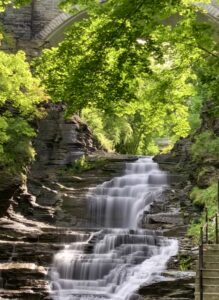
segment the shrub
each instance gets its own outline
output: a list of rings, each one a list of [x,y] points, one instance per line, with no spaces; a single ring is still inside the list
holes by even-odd
[[[213,218],[217,211],[217,183],[214,183],[209,187],[205,189],[201,189],[197,187],[194,187],[190,195],[190,197],[194,204],[202,208],[206,207],[208,210],[208,216],[210,220]],[[192,236],[195,243],[197,244],[199,240],[200,226],[203,226],[205,222],[205,212],[202,212],[201,216],[192,222],[189,227],[188,231],[188,235]],[[213,240],[214,234],[214,227],[212,223],[210,221],[209,226],[209,238]]]
[[[219,137],[217,137],[210,131],[205,131],[197,136],[195,140],[195,142],[192,146],[191,151],[192,156],[194,160],[199,161],[208,158],[218,160],[219,158]]]

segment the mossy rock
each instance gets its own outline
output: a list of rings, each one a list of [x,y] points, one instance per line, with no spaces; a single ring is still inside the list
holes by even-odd
[[[198,174],[197,179],[197,183],[198,187],[202,188],[206,188],[210,186],[215,182],[218,177],[219,179],[219,172],[215,167],[211,166],[206,166],[202,168],[201,169]]]
[[[16,187],[21,186],[25,179],[21,174],[12,174],[8,172],[2,171],[0,171],[0,191],[4,191],[10,189],[12,187]]]

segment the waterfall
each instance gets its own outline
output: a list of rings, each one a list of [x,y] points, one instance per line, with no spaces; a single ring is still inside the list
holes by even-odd
[[[91,228],[98,228],[90,233],[89,237],[85,234],[80,234],[76,242],[68,245],[61,251],[55,255],[54,262],[51,274],[51,293],[54,300],[97,300],[101,299],[122,300],[131,300],[139,298],[135,293],[142,284],[149,284],[161,279],[161,273],[164,269],[170,257],[176,254],[178,248],[177,241],[163,237],[161,232],[143,229],[139,229],[143,212],[148,210],[152,202],[162,200],[162,191],[167,185],[167,174],[159,169],[157,164],[153,162],[151,157],[137,159],[135,163],[127,163],[124,176],[114,178],[90,190],[87,196],[89,210],[91,219],[90,220]]]

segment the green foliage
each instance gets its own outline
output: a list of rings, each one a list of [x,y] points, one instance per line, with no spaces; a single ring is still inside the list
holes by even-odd
[[[145,154],[149,155],[155,154],[159,152],[159,150],[152,135],[150,136],[143,131],[140,126],[141,124],[137,121],[137,116],[123,115],[122,114],[119,118],[116,114],[108,116],[106,112],[93,108],[86,108],[82,110],[81,117],[87,122],[89,126],[92,130],[94,135],[100,143],[105,150],[112,151],[117,150],[115,151],[122,153],[126,153]],[[134,132],[138,132],[140,134],[134,134]]]
[[[191,200],[192,200],[195,205],[201,208],[205,208],[204,207],[208,208],[208,215],[209,219],[212,219],[215,215],[217,211],[217,183],[214,183],[209,187],[205,189],[201,189],[197,187],[194,187],[190,195]],[[195,220],[193,220],[192,224],[190,224],[188,231],[188,235],[192,236],[196,244],[198,243],[199,239],[200,230],[200,226],[205,224],[205,211],[203,211],[201,217]],[[214,224],[211,222],[209,222],[209,236],[213,241],[214,235]]]
[[[211,159],[218,160],[219,158],[219,137],[217,137],[210,131],[204,131],[196,137],[191,149],[192,156],[194,160],[200,161],[204,159]]]
[[[86,108],[82,110],[82,117],[87,123],[92,130],[94,135],[100,143],[103,148],[109,151],[112,151],[113,149],[113,142],[108,136],[107,138],[107,134],[105,130],[105,123],[104,114],[100,111],[99,111],[96,109]]]
[[[28,63],[25,60],[25,56],[23,52],[19,52],[16,54],[8,54],[0,50],[0,74],[1,78],[0,87],[1,92],[0,95],[0,130],[0,167],[9,169],[11,171],[21,170],[34,157],[34,151],[31,145],[31,139],[35,136],[35,132],[30,124],[33,119],[42,115],[39,105],[45,97],[41,88],[39,80],[32,77]]]
[[[46,49],[36,63],[36,71],[43,81],[49,93],[55,101],[65,100],[68,114],[86,108],[101,111],[101,120],[92,121],[87,117],[88,122],[99,122],[98,126],[94,124],[96,135],[110,148],[115,147],[117,151],[128,153],[146,152],[146,149],[155,137],[169,136],[174,141],[181,137],[185,137],[190,131],[190,123],[193,130],[198,124],[198,115],[200,103],[196,102],[200,88],[203,83],[198,76],[202,77],[204,73],[200,69],[205,69],[207,65],[206,59],[215,51],[215,44],[212,39],[212,33],[207,24],[198,22],[196,18],[196,13],[199,8],[193,5],[191,1],[171,1],[166,0],[158,1],[131,1],[125,0],[119,1],[111,0],[101,5],[94,1],[77,1],[81,9],[88,8],[90,17],[75,24],[68,32],[65,39],[58,48]],[[115,121],[114,131],[122,127],[115,122],[124,122],[124,128],[128,123],[132,137],[119,143],[110,138],[108,132],[101,137],[102,132],[106,130],[106,120],[102,121],[103,116]],[[165,22],[169,17],[177,14],[181,16],[171,23]],[[76,2],[63,1],[63,5],[76,5]],[[209,87],[209,81],[206,87],[207,91]]]
[[[64,173],[66,172],[75,175],[80,174],[87,171],[92,170],[98,169],[104,166],[106,161],[105,160],[105,159],[100,158],[93,161],[89,160],[85,155],[83,155],[78,159],[76,160],[70,165],[65,168]],[[63,173],[63,170],[61,170],[61,173]]]
[[[212,97],[217,101],[218,94],[218,65],[217,46],[213,39],[213,33],[211,28],[208,24],[197,20],[197,11],[201,9],[188,0],[172,1],[165,0],[159,1],[149,1],[109,0],[102,4],[97,1],[88,0],[74,1],[64,0],[61,5],[71,11],[87,9],[90,16],[79,23],[74,24],[59,47],[44,51],[43,55],[36,61],[36,70],[54,101],[65,101],[67,105],[67,114],[85,109],[91,110],[92,114],[98,112],[98,120],[91,120],[87,113],[85,118],[92,126],[96,135],[105,148],[116,150],[123,153],[144,153],[157,151],[154,146],[150,146],[154,139],[158,137],[169,136],[173,142],[182,137],[187,136],[190,130],[194,131],[200,124],[199,117],[202,99]],[[122,127],[127,129],[124,141],[121,137]],[[175,16],[174,21],[167,21],[171,16]],[[112,131],[114,136],[110,137]]]
[[[14,6],[12,7],[18,8],[26,4],[30,3],[30,0],[1,0],[0,3],[0,12],[3,12],[6,8],[9,5]]]
[[[194,132],[199,128],[201,124],[201,120],[200,116],[202,105],[202,101],[203,101],[201,96],[199,95],[195,96],[194,96],[189,99],[189,110],[188,121],[192,132]]]
[[[71,167],[71,169],[73,172],[80,173],[84,171],[89,170],[91,167],[86,158],[83,154],[80,158],[75,161],[74,162]]]
[[[191,270],[191,265],[193,260],[191,256],[187,255],[182,255],[182,254],[178,256],[180,270],[182,271],[186,271]]]
[[[190,195],[190,197],[194,204],[200,206],[205,207],[203,206],[208,206],[211,212],[212,207],[213,209],[212,213],[214,213],[216,212],[217,198],[217,183],[214,183],[209,187],[205,189],[201,189],[197,187],[194,187]]]

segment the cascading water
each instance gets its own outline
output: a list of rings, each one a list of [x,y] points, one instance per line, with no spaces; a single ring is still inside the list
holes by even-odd
[[[87,196],[88,200],[91,219],[91,226],[100,229],[95,232],[91,233],[89,237],[85,234],[80,235],[78,241],[66,246],[64,250],[55,255],[53,269],[51,274],[52,286],[52,294],[54,300],[97,300],[101,299],[124,300],[128,300],[135,299],[135,293],[142,284],[149,284],[160,279],[160,275],[170,257],[177,253],[177,241],[162,237],[161,233],[149,230],[139,229],[142,213],[147,210],[152,202],[157,200],[161,200],[162,191],[167,185],[167,176],[165,172],[160,171],[156,163],[153,162],[151,158],[141,158],[133,163],[127,163],[126,168],[125,175],[104,183],[91,190]]]

